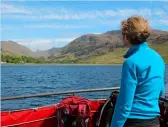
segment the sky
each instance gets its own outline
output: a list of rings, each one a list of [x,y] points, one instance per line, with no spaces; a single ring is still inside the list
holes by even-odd
[[[1,11],[1,40],[12,40],[29,48],[34,51],[39,50],[45,50],[49,49],[53,47],[62,47],[66,45],[72,41],[76,38],[82,35],[91,33],[96,34],[104,33],[104,32],[112,30],[119,30],[121,21],[131,16],[136,15],[140,15],[149,20],[152,29],[156,29],[168,31],[168,2],[166,1],[163,2],[147,1],[138,2],[134,1],[117,1],[119,2],[111,1],[68,1],[70,2],[62,1],[37,1],[15,0],[11,1],[7,0],[2,0],[0,5]]]

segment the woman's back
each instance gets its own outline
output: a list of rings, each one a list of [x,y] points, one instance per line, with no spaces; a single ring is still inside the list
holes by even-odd
[[[159,115],[160,112],[158,102],[159,97],[164,91],[164,76],[163,78],[165,67],[164,62],[160,55],[149,47],[148,47],[147,43],[144,43],[140,45],[135,47],[134,47],[133,51],[138,50],[128,58],[127,57],[127,61],[130,61],[136,65],[137,84],[133,103],[130,114],[128,117],[129,118],[143,118],[148,119],[153,118]]]

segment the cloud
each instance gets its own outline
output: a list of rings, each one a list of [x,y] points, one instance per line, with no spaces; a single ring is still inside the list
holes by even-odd
[[[146,8],[142,9],[119,9],[116,13],[116,15],[119,15],[121,17],[126,17],[134,15],[139,15],[147,17],[145,16],[151,16],[152,14],[150,9]]]
[[[44,28],[57,29],[66,29],[79,28],[89,28],[92,26],[80,25],[64,25],[66,24],[62,25],[50,24],[51,25],[47,24],[39,24],[41,25],[37,24],[33,24],[35,25],[28,25],[24,27],[31,28]]]
[[[39,21],[48,21],[69,20],[85,20],[90,21],[89,25],[85,25],[79,24],[80,25],[62,24],[37,24],[36,22],[33,24],[28,24],[24,25],[22,24],[19,26],[6,26],[2,27],[2,30],[6,30],[24,28],[33,28],[42,29],[46,28],[53,29],[59,29],[86,28],[90,28],[94,27],[96,23],[99,23],[99,26],[110,26],[114,27],[119,28],[120,22],[124,19],[130,16],[135,15],[140,15],[144,17],[149,19],[150,22],[155,22],[151,20],[157,20],[157,23],[161,24],[166,25],[166,20],[168,17],[168,11],[165,7],[157,9],[152,10],[148,8],[134,9],[127,8],[123,8],[103,10],[88,10],[82,11],[84,10],[78,11],[72,10],[61,7],[49,8],[45,7],[39,9],[31,7],[24,7],[3,3],[1,4],[2,14],[2,22],[4,18],[10,19],[14,19],[22,21],[32,20]],[[78,22],[80,21],[75,21]]]
[[[108,26],[117,27],[119,27],[121,22],[123,19],[112,19],[108,20],[99,20],[97,21],[101,23],[100,24]]]
[[[99,32],[95,33],[92,33],[98,35],[103,33],[97,33]]]
[[[166,13],[164,10],[160,9],[161,10],[157,10],[155,13],[155,15],[162,16],[160,15],[165,15]]]
[[[142,9],[131,9],[127,8],[123,9],[107,10],[93,10],[77,11],[63,8],[59,7],[53,8],[43,8],[39,9],[30,7],[25,7],[2,3],[1,5],[2,13],[3,14],[2,17],[5,18],[12,18],[24,20],[30,19],[29,20],[68,20],[73,20],[92,19],[98,18],[117,17],[123,17],[136,14],[144,15],[149,16],[151,15],[151,10],[146,8]],[[14,13],[16,14],[13,14]],[[26,15],[23,15],[24,14]]]
[[[75,39],[77,37],[73,37],[69,38],[62,38],[46,39],[14,39],[14,41],[15,41],[19,44],[23,45],[29,48],[34,51],[39,50],[45,50],[49,49],[53,47],[62,47],[64,46]]]
[[[27,9],[26,9],[23,7],[17,7],[13,5],[2,3],[0,5],[1,13],[4,14],[15,14],[13,13],[20,14],[31,14],[31,11]]]
[[[79,29],[87,28],[91,28],[94,26],[84,25],[70,25],[66,24],[62,25],[52,24],[32,24],[28,25],[30,24],[24,25],[3,25],[2,23],[1,28],[2,31],[9,30],[15,30],[28,28],[32,29],[30,28],[35,29],[47,29],[45,28],[50,29],[77,29],[81,28]]]
[[[166,20],[162,19],[158,21],[160,22],[160,23],[165,25],[168,26],[168,19],[164,19]]]
[[[156,15],[158,17],[164,19],[168,19],[168,10],[167,10],[163,8],[163,9],[158,10],[154,13],[154,17]]]
[[[125,9],[109,10],[105,10],[99,11],[99,10],[79,12],[67,10],[60,11],[58,12],[54,12],[54,10],[48,9],[51,11],[44,11],[44,10],[40,12],[36,10],[36,11],[31,12],[31,14],[23,15],[18,15],[20,14],[14,15],[3,15],[4,18],[11,18],[25,20],[29,19],[30,20],[74,20],[91,19],[101,18],[116,17],[124,17],[137,14],[148,16],[151,16],[151,10],[149,9],[138,9],[140,10],[132,9]],[[39,13],[36,13],[37,12]]]
[[[82,10],[80,11],[72,10],[62,7],[49,8],[47,7],[39,8],[24,6],[18,6],[7,3],[1,3],[0,7],[2,11],[2,20],[5,18],[10,18],[17,19],[25,21],[26,20],[76,20],[91,19],[89,20],[95,19],[99,19],[114,18],[118,17],[123,18],[133,15],[141,15],[150,19],[151,18],[154,16],[159,16],[166,19],[168,16],[168,12],[167,7],[168,5],[165,4],[164,6],[159,8],[159,10],[158,10],[155,8],[152,9],[148,8],[135,9],[127,8],[123,8],[103,10]],[[44,27],[50,27],[50,28],[54,27],[56,28],[60,26],[45,25]],[[40,26],[35,26],[41,28],[43,28]],[[71,26],[66,26],[67,28]]]
[[[75,38],[74,37],[72,38],[62,38],[54,39],[54,41],[58,43],[67,42],[73,41]]]
[[[25,1],[31,1],[31,0],[1,0],[3,2],[9,1],[9,2],[14,1],[14,2],[25,2]],[[33,1],[33,0],[32,0]],[[38,1],[38,0],[37,0]],[[40,1],[40,0],[39,1]]]

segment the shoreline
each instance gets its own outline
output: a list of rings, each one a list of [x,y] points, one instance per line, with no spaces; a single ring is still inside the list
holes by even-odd
[[[9,66],[7,65],[16,66],[122,66],[122,62],[121,64],[54,64],[56,63],[50,64],[36,64],[32,63],[31,65],[31,63],[23,64],[18,64],[8,63],[4,63],[6,64],[1,64],[1,66]],[[168,65],[168,63],[165,63],[165,65]]]
[[[50,64],[37,64],[31,63],[33,64],[29,63],[25,64],[19,64],[8,63],[4,64],[1,64],[1,66],[6,66],[10,65],[15,66],[23,66],[21,65],[26,66],[28,65],[33,66],[40,66],[38,65],[47,66],[51,66],[49,65],[53,66],[51,65],[56,66],[121,66],[122,64],[123,63],[119,64],[54,64],[56,63]]]

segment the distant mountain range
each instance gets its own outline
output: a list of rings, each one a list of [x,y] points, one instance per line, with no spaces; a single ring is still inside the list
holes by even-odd
[[[20,45],[15,42],[11,41],[1,41],[1,50],[3,54],[7,55],[26,56],[39,58],[41,57],[54,61],[66,61],[66,60],[85,63],[97,63],[98,59],[104,56],[107,59],[111,57],[107,57],[109,53],[115,57],[116,56],[117,61],[120,62],[122,58],[120,58],[125,51],[126,50],[123,46],[122,39],[121,31],[119,30],[115,30],[113,31],[109,31],[102,34],[90,34],[84,35],[74,40],[67,45],[62,48],[54,48],[54,47],[48,50],[44,51],[38,51],[34,52],[27,48],[27,47]],[[152,34],[151,35],[148,39],[148,41],[153,48],[160,51],[159,47],[163,47],[166,51],[162,50],[161,54],[167,59],[168,53],[166,50],[168,50],[168,31],[152,30]],[[109,63],[113,63],[112,60],[111,62],[107,62]],[[92,61],[88,61],[89,58]],[[119,52],[117,51],[120,50]]]
[[[7,55],[13,55],[20,56],[35,57],[46,57],[54,55],[54,54],[60,50],[60,48],[56,48],[54,47],[48,50],[44,51],[38,51],[34,52],[25,46],[21,45],[16,42],[12,41],[1,41],[1,49],[2,53],[5,53]]]

